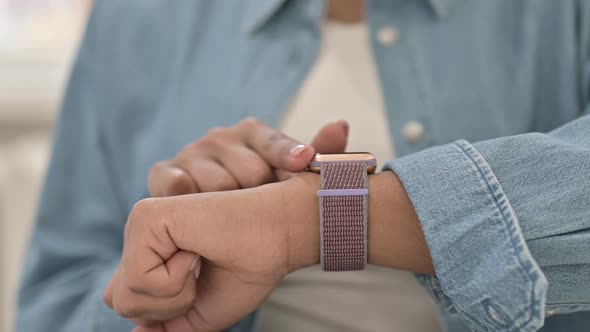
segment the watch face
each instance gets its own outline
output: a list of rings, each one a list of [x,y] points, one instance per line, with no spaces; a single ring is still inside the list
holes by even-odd
[[[327,154],[316,153],[309,165],[309,170],[318,173],[320,172],[321,166],[322,163],[331,162],[362,161],[366,161],[368,165],[367,171],[370,174],[375,172],[377,164],[376,159],[371,153],[367,152],[347,152],[349,153]]]

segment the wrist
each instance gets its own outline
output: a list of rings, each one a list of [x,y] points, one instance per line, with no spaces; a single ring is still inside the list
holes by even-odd
[[[377,265],[401,269],[415,272],[434,273],[432,262],[420,223],[412,204],[402,184],[394,173],[390,171],[369,175],[368,264]],[[319,203],[316,193],[320,186],[320,175],[313,173],[303,173],[293,178],[277,184],[277,196],[281,200],[272,206],[281,208],[278,220],[283,226],[286,233],[286,263],[290,272],[320,263]]]
[[[434,274],[434,270],[429,252],[419,219],[402,183],[393,171],[385,171],[369,177],[369,210],[368,245],[368,263],[375,265],[400,269],[413,272]]]
[[[288,234],[286,243],[288,256],[286,260],[289,272],[291,272],[320,263],[320,241],[319,218],[319,204],[316,193],[320,186],[320,177],[317,173],[305,172],[278,184],[281,195],[278,195],[280,202],[276,205],[281,207],[283,220],[281,222],[285,227]]]
[[[281,187],[276,189],[282,194],[276,196],[281,201],[272,205],[282,208],[281,214],[284,218],[280,222],[288,229],[287,260],[290,272],[320,263],[320,238],[319,201],[316,194],[320,187],[320,174],[307,172],[299,175],[287,181],[280,183]],[[391,171],[387,174],[382,173],[369,175],[369,225],[368,229],[369,253],[368,259],[370,264],[384,265],[388,263],[387,255],[382,251],[383,238],[378,232],[384,229],[382,222],[387,222],[382,216],[394,213],[396,196],[399,196],[401,183],[392,181],[395,176]],[[375,224],[374,230],[371,224]]]

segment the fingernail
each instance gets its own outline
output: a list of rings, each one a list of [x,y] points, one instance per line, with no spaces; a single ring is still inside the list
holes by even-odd
[[[289,155],[292,157],[297,157],[302,154],[302,152],[306,150],[308,147],[308,146],[301,144],[294,147],[289,151]]]
[[[191,265],[190,270],[191,271],[193,271],[195,268],[197,264],[200,259],[200,256],[198,255],[196,255]]]
[[[200,256],[195,265],[194,272],[195,279],[199,279],[198,278],[200,274],[202,263],[202,259],[201,261]]]

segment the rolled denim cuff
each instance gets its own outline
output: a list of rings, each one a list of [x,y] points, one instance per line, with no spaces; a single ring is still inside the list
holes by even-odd
[[[544,320],[544,312],[548,283],[543,273],[531,255],[525,241],[516,216],[494,173],[480,153],[468,142],[461,140],[448,145],[432,148],[386,163],[384,170],[393,170],[402,182],[413,204],[421,223],[433,261],[436,277],[422,275],[418,278],[445,310],[456,311],[474,331],[535,331],[542,327]]]

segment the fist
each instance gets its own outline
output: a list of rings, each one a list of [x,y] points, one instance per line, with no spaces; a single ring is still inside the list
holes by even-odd
[[[126,224],[122,258],[119,267],[104,294],[105,302],[120,315],[128,318],[140,326],[136,331],[169,331],[188,332],[219,331],[232,325],[260,306],[278,282],[293,269],[318,263],[319,255],[318,203],[315,192],[319,186],[318,174],[305,173],[285,181],[249,189],[146,199],[135,205]]]

